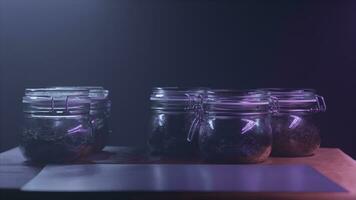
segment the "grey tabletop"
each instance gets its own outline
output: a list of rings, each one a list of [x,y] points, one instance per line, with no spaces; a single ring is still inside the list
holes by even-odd
[[[21,153],[19,148],[14,148],[0,154],[0,189],[11,189],[15,190],[19,189],[39,173],[44,166],[31,164],[26,162],[26,160]]]

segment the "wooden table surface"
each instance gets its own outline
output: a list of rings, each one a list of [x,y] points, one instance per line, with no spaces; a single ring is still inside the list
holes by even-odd
[[[155,199],[162,199],[175,197],[178,198],[186,198],[212,199],[217,198],[236,199],[237,197],[247,199],[263,198],[264,199],[356,199],[356,161],[338,149],[332,148],[320,148],[313,156],[307,157],[290,158],[274,157],[269,158],[263,165],[272,164],[306,164],[316,169],[321,173],[345,188],[349,192],[341,193],[253,193],[184,193],[138,194],[133,194],[129,197],[148,197],[153,194]],[[39,173],[43,166],[39,165],[33,165],[26,162],[18,147],[0,154],[0,192],[9,191],[20,191],[20,188]],[[128,147],[106,147],[104,153],[92,156],[85,160],[80,161],[80,163],[169,163],[201,163],[200,161],[184,160],[164,160],[155,158],[147,160],[135,155],[138,152]]]
[[[285,158],[273,157],[263,164],[306,164],[312,166],[324,175],[331,179],[352,193],[356,194],[356,161],[343,152],[339,149],[333,148],[321,148],[316,152],[314,156],[307,157],[291,158]]]

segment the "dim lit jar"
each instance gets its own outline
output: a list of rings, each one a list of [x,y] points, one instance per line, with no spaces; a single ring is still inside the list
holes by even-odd
[[[90,105],[90,121],[92,125],[94,138],[92,149],[93,152],[99,151],[103,149],[108,142],[108,138],[111,132],[109,121],[111,109],[111,102],[109,99],[109,91],[100,86],[68,86],[64,87],[51,87],[46,90],[53,90],[63,93],[63,91],[73,91],[88,90],[88,96],[91,102]]]
[[[23,103],[24,121],[20,147],[25,157],[30,160],[36,162],[62,162],[71,161],[89,153],[93,140],[92,130],[89,118],[90,104],[90,99],[86,96],[28,96],[23,96]]]
[[[279,156],[305,156],[312,155],[320,146],[321,141],[320,136],[320,131],[316,121],[317,113],[324,112],[326,109],[326,105],[323,97],[316,94],[314,90],[308,89],[267,89],[269,94],[277,98],[279,103],[279,112],[274,114],[272,118],[273,140],[273,147],[272,154]]]
[[[189,133],[192,123],[195,118],[195,107],[201,100],[200,94],[204,91],[197,89],[184,89],[172,87],[168,87],[164,88],[154,88],[150,97],[152,114],[151,121],[151,128],[148,142],[152,155],[169,156],[188,157],[198,153],[197,139],[189,138],[190,142],[188,141]]]
[[[276,108],[276,102],[271,100],[269,96],[261,94],[252,94],[247,91],[213,90],[208,92],[207,98],[204,101],[204,114],[200,125],[199,136],[199,146],[203,158],[211,162],[224,163],[257,163],[265,161],[269,156],[271,152],[272,141],[271,114]]]

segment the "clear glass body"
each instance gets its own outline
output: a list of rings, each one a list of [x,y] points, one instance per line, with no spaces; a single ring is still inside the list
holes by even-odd
[[[204,159],[211,162],[224,163],[257,163],[265,161],[269,156],[271,152],[272,140],[272,131],[270,121],[270,114],[237,115],[219,115],[206,113],[200,125],[199,136],[199,143],[200,151]]]
[[[278,112],[274,113],[272,118],[273,140],[273,145],[272,154],[276,156],[287,156],[291,157],[306,156],[312,155],[319,147],[321,142],[320,133],[317,122],[315,119],[319,113],[326,111],[326,104],[324,98],[316,93],[315,89],[296,88],[298,89],[274,88],[265,88],[264,91],[278,100]]]
[[[108,141],[110,131],[109,122],[109,115],[106,111],[106,109],[102,110],[96,111],[91,111],[90,114],[90,120],[93,130],[93,136],[94,140],[93,145],[93,150],[94,152],[101,151],[106,145]]]
[[[93,129],[94,140],[93,147],[93,151],[96,152],[101,151],[106,145],[108,141],[109,135],[111,131],[109,125],[109,119],[110,115],[111,103],[108,98],[109,91],[102,88],[99,88],[89,87],[89,96],[91,100],[90,111],[90,121],[92,125]]]
[[[198,88],[159,87],[153,89],[150,97],[152,114],[151,113],[150,133],[148,143],[152,154],[161,156],[180,157],[190,157],[196,155],[198,152],[197,139],[197,134],[191,134],[192,126],[197,114],[196,111],[199,106],[201,106],[202,96],[205,92],[204,89]]]
[[[321,141],[320,136],[319,129],[317,123],[315,119],[315,114],[307,113],[277,113],[272,116],[273,140],[273,150],[272,154],[278,156],[308,156],[313,154],[320,146]]]
[[[68,96],[87,96],[90,100],[90,120],[93,130],[94,139],[92,148],[91,149],[95,152],[99,151],[103,149],[107,143],[110,131],[109,124],[110,111],[111,107],[111,103],[109,99],[109,91],[100,86],[56,86],[58,87],[40,88],[25,89],[25,96],[50,96],[56,98],[64,97]]]
[[[49,162],[65,162],[74,160],[89,153],[93,142],[92,128],[89,119],[89,115],[47,115],[25,114],[24,117],[24,123],[20,146],[25,157],[31,161],[48,163]]]
[[[169,112],[154,110],[152,113],[150,134],[148,142],[152,154],[162,156],[189,157],[197,154],[198,150],[197,141],[195,138],[192,142],[188,142],[187,138],[192,122],[195,117],[195,112]]]

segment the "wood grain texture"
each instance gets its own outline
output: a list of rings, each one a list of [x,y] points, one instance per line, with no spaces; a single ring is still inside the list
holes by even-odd
[[[306,164],[312,166],[320,172],[327,177],[331,179],[352,193],[356,194],[356,161],[343,152],[339,149],[331,148],[319,148],[313,156],[292,158],[274,157],[269,158],[264,164]]]

